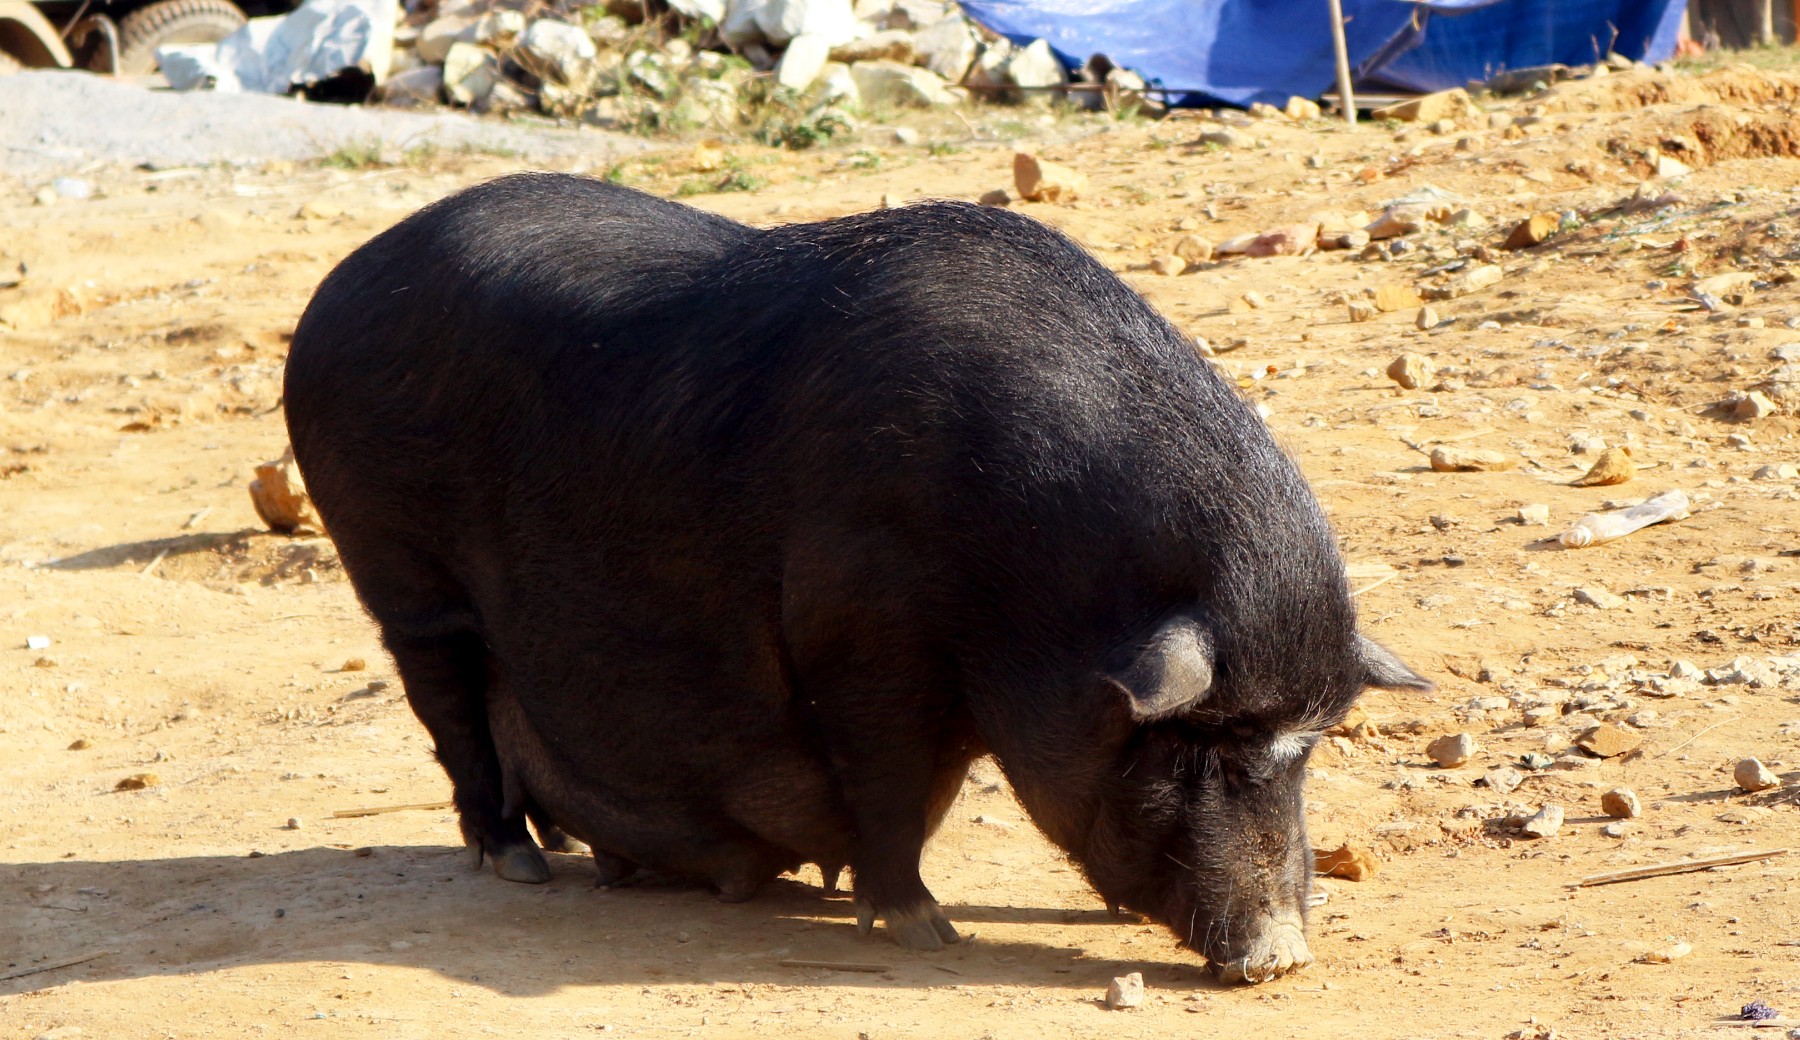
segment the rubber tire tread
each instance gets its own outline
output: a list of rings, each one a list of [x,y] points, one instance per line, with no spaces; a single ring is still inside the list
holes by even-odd
[[[119,23],[119,73],[127,75],[147,75],[158,70],[154,50],[164,42],[173,29],[197,22],[210,22],[221,30],[217,38],[222,39],[247,22],[247,15],[230,0],[158,0],[126,15]]]

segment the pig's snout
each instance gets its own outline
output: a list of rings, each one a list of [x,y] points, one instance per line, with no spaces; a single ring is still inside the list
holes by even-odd
[[[1208,955],[1220,980],[1228,984],[1266,982],[1310,964],[1313,959],[1305,940],[1303,920],[1297,915],[1278,917],[1264,915],[1253,923],[1251,933],[1241,942],[1234,942],[1218,956]]]

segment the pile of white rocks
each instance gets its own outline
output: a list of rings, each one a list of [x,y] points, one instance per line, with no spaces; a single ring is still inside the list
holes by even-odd
[[[426,0],[397,31],[394,69],[382,90],[386,102],[402,105],[448,103],[481,112],[533,110],[605,126],[739,129],[750,101],[775,97],[804,110],[848,113],[958,104],[969,98],[1005,102],[1054,97],[1069,77],[1044,40],[1021,47],[974,24],[949,0],[668,0],[669,14],[646,22],[642,0],[609,0],[601,6],[528,15],[544,5],[523,0]],[[1113,81],[1141,91],[1142,83],[1121,70],[1112,70]]]

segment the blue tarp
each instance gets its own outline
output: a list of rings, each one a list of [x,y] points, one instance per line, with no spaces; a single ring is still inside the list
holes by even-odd
[[[1141,75],[1153,85],[1185,93],[1170,99],[1179,104],[1283,104],[1289,96],[1318,97],[1336,80],[1327,0],[960,0],[972,19],[1020,44],[1043,37],[1071,69],[1097,53]],[[1359,81],[1421,92],[1458,86],[1508,70],[1558,63],[1584,65],[1604,58],[1608,50],[1653,63],[1673,54],[1685,0],[1342,0],[1349,56]]]

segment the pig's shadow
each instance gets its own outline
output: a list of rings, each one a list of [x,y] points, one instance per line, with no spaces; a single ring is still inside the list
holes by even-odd
[[[0,865],[0,977],[103,952],[84,963],[0,981],[0,996],[68,983],[214,971],[244,965],[305,962],[354,963],[421,968],[509,995],[545,994],[569,985],[735,983],[923,988],[960,984],[1105,986],[1110,977],[1141,970],[1152,984],[1190,989],[1216,986],[1198,958],[1179,949],[1165,933],[1146,943],[1139,926],[1101,910],[945,905],[945,911],[971,941],[932,954],[904,951],[882,936],[858,937],[849,900],[789,879],[772,883],[747,904],[725,905],[703,890],[649,885],[597,891],[590,862],[574,856],[552,856],[553,881],[543,886],[518,885],[468,870],[464,849],[438,846],[377,847],[364,856],[338,848],[313,848],[258,857],[216,856],[109,862],[75,860]],[[1016,924],[1123,929],[1144,951],[1129,962],[1086,958],[1074,935],[1066,947],[1017,936]],[[784,959],[883,965],[875,974],[783,966]]]

